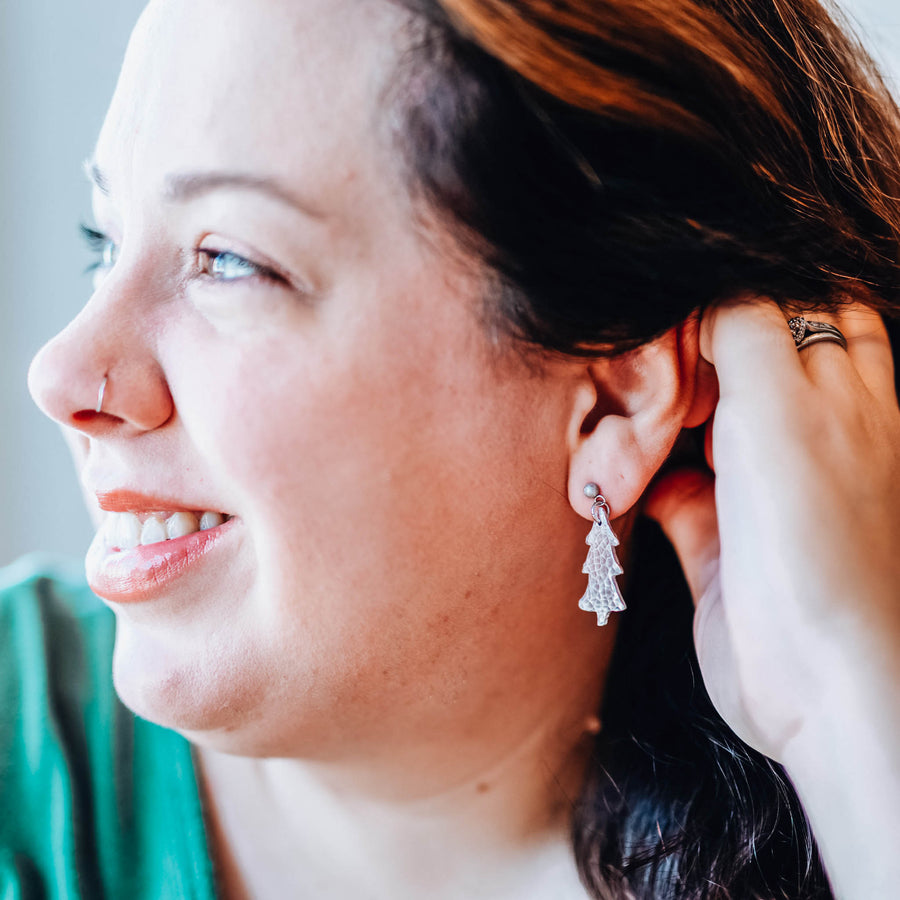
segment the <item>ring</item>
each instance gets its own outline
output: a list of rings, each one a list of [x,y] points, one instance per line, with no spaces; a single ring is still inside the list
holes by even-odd
[[[848,346],[846,338],[836,326],[823,322],[811,322],[800,316],[789,319],[788,323],[798,351],[816,342],[827,341],[838,343],[846,351]]]
[[[108,376],[103,378],[98,391],[98,397],[96,409],[96,413],[101,414],[108,380]]]

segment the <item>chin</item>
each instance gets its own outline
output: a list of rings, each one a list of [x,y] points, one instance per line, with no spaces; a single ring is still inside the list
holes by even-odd
[[[266,679],[261,667],[249,665],[246,653],[238,655],[218,651],[216,647],[193,648],[189,655],[181,653],[146,632],[120,626],[117,632],[113,663],[113,682],[119,698],[136,715],[158,725],[184,733],[227,733],[258,716],[265,694]]]
[[[213,645],[185,648],[184,655],[140,629],[124,626],[117,633],[113,664],[113,682],[119,698],[136,716],[179,733],[194,744],[223,753],[249,757],[275,757],[330,758],[336,747],[346,746],[347,736],[337,727],[332,712],[301,689],[290,691],[290,697],[278,692],[282,679],[268,670],[262,655],[248,652],[247,648],[224,648]]]

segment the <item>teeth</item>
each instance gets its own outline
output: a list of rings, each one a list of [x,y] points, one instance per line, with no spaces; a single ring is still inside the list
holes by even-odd
[[[111,514],[112,522],[110,532],[113,545],[124,551],[132,549],[140,544],[142,528],[140,520],[135,514],[125,512]]]
[[[198,531],[198,520],[195,514],[187,512],[178,512],[169,517],[166,522],[166,535],[168,539],[172,539],[188,535]]]
[[[162,542],[167,539],[165,524],[155,516],[150,516],[144,523],[141,531],[140,542],[142,546]]]
[[[229,517],[217,512],[205,512],[201,515],[196,513],[179,511],[164,518],[163,512],[140,516],[129,512],[109,514],[105,528],[107,535],[107,545],[120,551],[127,551],[136,547],[159,543],[216,527],[227,521]]]
[[[199,526],[200,530],[208,530],[223,524],[225,520],[222,514],[214,512],[205,512],[200,519]]]

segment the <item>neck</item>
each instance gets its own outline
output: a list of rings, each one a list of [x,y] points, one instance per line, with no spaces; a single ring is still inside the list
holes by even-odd
[[[524,705],[530,714],[515,722],[503,711],[509,728],[503,741],[449,733],[423,737],[413,754],[406,740],[402,751],[353,763],[328,764],[289,759],[253,759],[200,749],[196,758],[207,789],[211,839],[220,860],[227,897],[330,896],[469,898],[584,897],[575,873],[569,839],[571,807],[578,796],[594,731],[601,680],[585,686],[583,675],[551,708],[537,709]]]
[[[596,718],[618,622],[615,615],[605,628],[586,630],[580,620],[562,642],[543,641],[554,649],[525,678],[503,679],[503,690],[478,693],[477,715],[458,713],[472,705],[464,702],[441,709],[434,728],[398,713],[390,740],[362,742],[346,739],[339,758],[318,759],[254,758],[200,748],[197,764],[207,792],[211,843],[219,858],[223,897],[233,900],[275,897],[341,897],[494,900],[542,898],[584,898],[570,846],[571,814],[580,792],[593,737],[600,725]],[[627,552],[628,528],[623,528],[623,551]]]

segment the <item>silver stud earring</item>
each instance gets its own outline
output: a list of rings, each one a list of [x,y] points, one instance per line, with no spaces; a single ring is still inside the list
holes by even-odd
[[[587,591],[579,602],[579,609],[596,612],[599,626],[605,625],[611,611],[623,611],[626,606],[615,577],[624,572],[616,556],[615,548],[619,542],[609,523],[610,509],[597,484],[592,482],[585,486],[584,495],[593,500],[591,512],[594,523],[586,539],[589,550],[582,572],[589,576]]]

